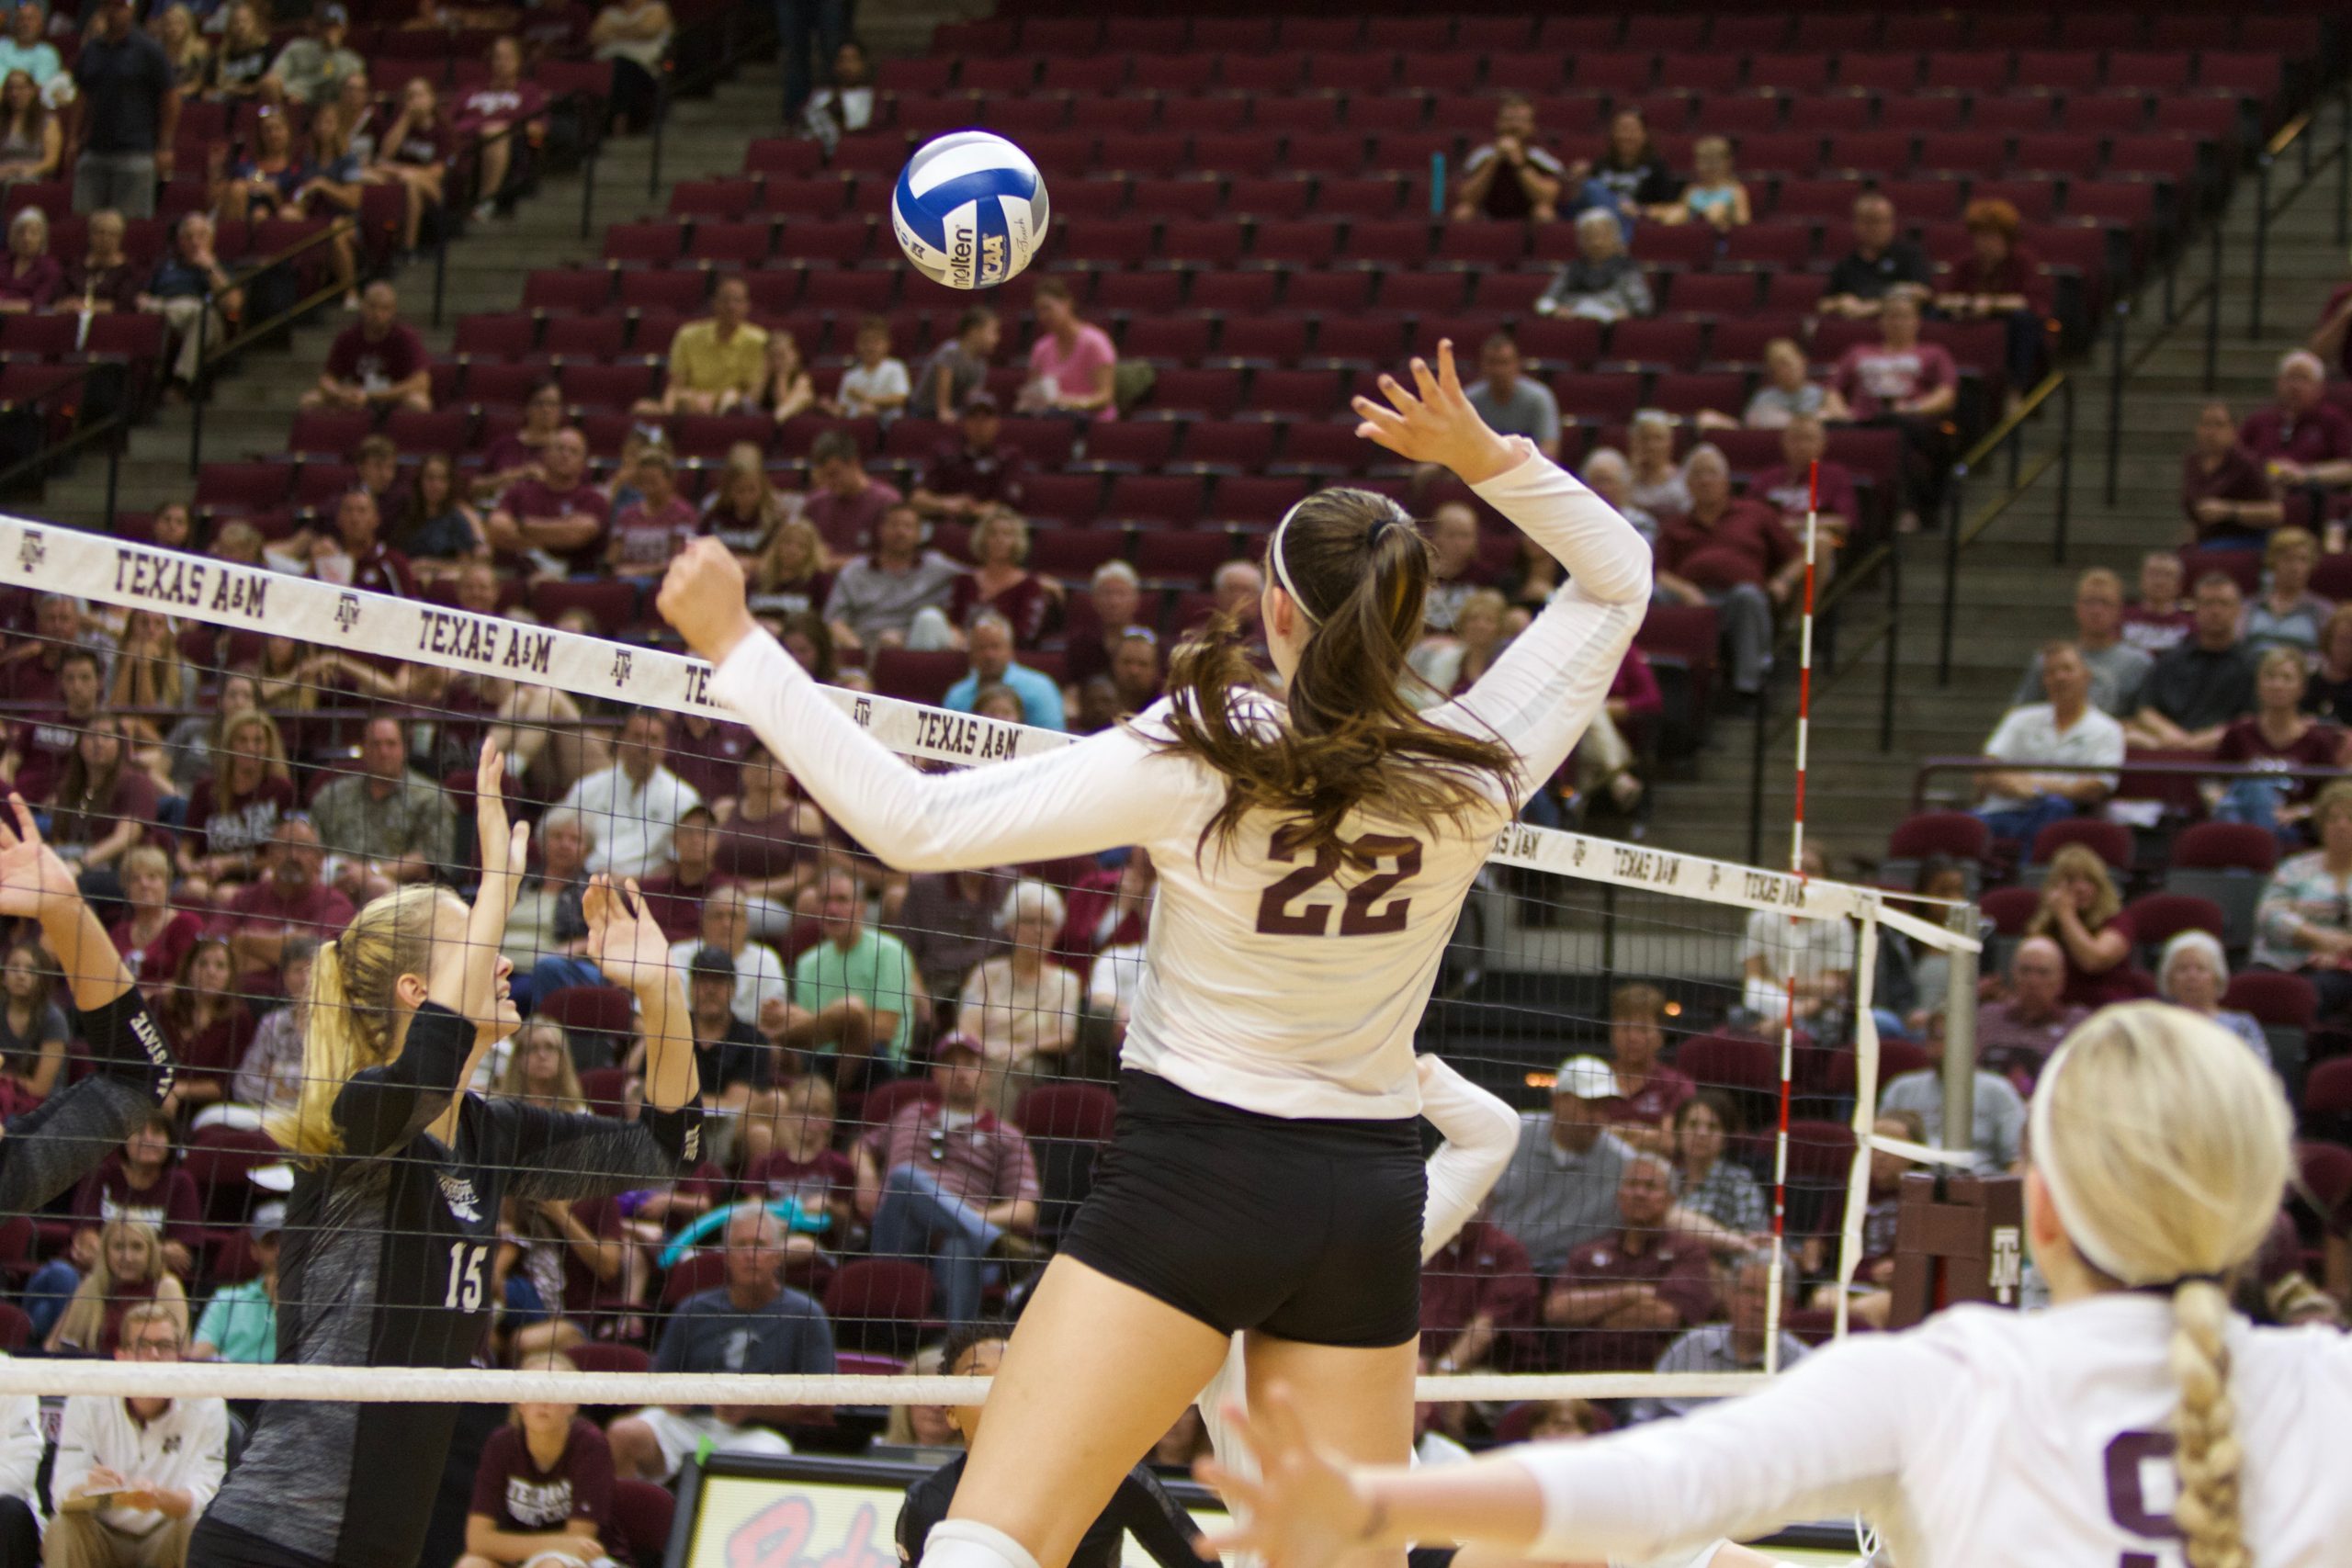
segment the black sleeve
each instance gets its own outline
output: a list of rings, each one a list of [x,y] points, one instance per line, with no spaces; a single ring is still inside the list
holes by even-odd
[[[562,1113],[513,1100],[489,1101],[492,1159],[517,1168],[508,1192],[519,1200],[596,1198],[629,1191],[684,1175],[700,1160],[700,1107],[693,1102],[672,1111],[646,1104],[636,1122],[590,1114]]]
[[[121,996],[107,1005],[79,1014],[80,1033],[91,1051],[96,1071],[142,1090],[153,1102],[160,1103],[171,1090],[177,1066],[167,1042],[136,986],[127,986]],[[52,1010],[62,1029],[63,1020]]]
[[[954,1491],[954,1481],[947,1476],[950,1471],[961,1472],[960,1461],[922,1477],[908,1485],[895,1527],[896,1544],[901,1563],[912,1565],[921,1562],[932,1529],[944,1517]]]
[[[1897,242],[1894,251],[1899,262],[1900,281],[1916,284],[1928,284],[1932,282],[1932,267],[1924,252],[1917,245],[1908,242]]]
[[[1636,201],[1645,206],[1657,206],[1671,203],[1679,197],[1683,183],[1674,176],[1662,161],[1653,160],[1645,168],[1636,197]]]
[[[141,1083],[99,1072],[47,1099],[38,1109],[10,1122],[0,1143],[0,1216],[35,1212],[73,1187],[113,1155],[159,1102]]]
[[[1849,296],[1856,298],[1869,297],[1876,288],[1876,280],[1866,266],[1856,263],[1850,253],[1834,265],[1825,286],[1826,297]]]
[[[346,1156],[379,1156],[401,1148],[446,1111],[464,1072],[472,1027],[452,1010],[429,1002],[414,1013],[400,1055],[391,1062],[354,1074],[338,1093],[332,1114]]]
[[[1137,1465],[1119,1484],[1110,1506],[1110,1517],[1147,1551],[1161,1568],[1198,1568],[1201,1560],[1194,1547],[1202,1531],[1146,1466]]]

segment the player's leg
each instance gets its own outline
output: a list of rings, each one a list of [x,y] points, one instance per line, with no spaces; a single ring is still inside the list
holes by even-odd
[[[979,1534],[934,1532],[923,1561],[933,1568],[1033,1568],[986,1539],[997,1531],[1028,1553],[1037,1568],[1061,1568],[1125,1476],[1189,1404],[1227,1354],[1227,1336],[1173,1306],[1063,1255],[1050,1265],[1017,1325],[989,1397],[987,1420],[969,1456],[947,1519],[986,1527]]]
[[[1278,1386],[1287,1389],[1304,1427],[1314,1439],[1359,1463],[1405,1464],[1411,1455],[1414,1418],[1413,1385],[1419,1368],[1418,1339],[1385,1348],[1318,1345],[1249,1332],[1244,1337],[1248,1387],[1254,1391]],[[1401,1560],[1402,1553],[1384,1553],[1352,1560],[1360,1564]]]

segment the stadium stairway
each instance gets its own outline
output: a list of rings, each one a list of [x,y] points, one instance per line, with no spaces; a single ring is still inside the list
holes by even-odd
[[[607,224],[663,209],[670,185],[681,179],[730,173],[740,166],[747,130],[775,126],[781,85],[775,62],[750,62],[705,96],[678,101],[664,136],[661,186],[649,194],[652,141],[645,135],[608,140],[598,163],[590,238],[580,238],[582,172],[548,176],[512,217],[475,225],[448,249],[443,321],[452,323],[468,312],[515,308],[527,265],[594,261]],[[334,337],[354,318],[331,308],[314,315],[281,341],[256,348],[218,381],[205,415],[204,455],[212,461],[282,453],[300,395],[312,383]],[[190,410],[168,407],[131,434],[120,468],[118,509],[139,513],[189,495],[195,483],[188,466]],[[44,514],[79,526],[103,527],[107,495],[107,465],[91,458],[51,484],[37,509]],[[434,269],[429,253],[396,276],[403,315],[435,353],[448,349],[452,327],[430,325]]]
[[[2202,310],[2186,317],[2124,381],[2117,501],[2110,508],[2103,498],[2110,384],[2108,333],[2069,373],[2077,393],[2070,544],[2064,567],[2052,567],[2055,471],[2025,495],[1963,555],[1950,683],[1937,683],[1945,542],[1939,532],[1905,541],[1894,748],[1878,750],[1883,649],[1872,649],[1815,699],[1809,751],[1808,837],[1827,848],[1840,874],[1883,855],[1888,830],[1908,812],[1920,758],[1974,753],[1999,717],[2030,656],[2044,640],[2071,632],[2072,583],[2081,570],[2103,565],[2120,571],[2130,592],[2143,552],[2182,543],[2178,470],[2204,391]],[[2306,339],[2330,290],[2346,278],[2344,253],[2334,238],[2334,172],[2323,171],[2271,225],[2261,337],[2247,338],[2256,186],[2241,179],[2223,214],[2224,271],[2217,391],[2239,417],[2267,401],[2278,356]],[[1753,725],[1719,719],[1692,780],[1668,781],[1657,792],[1652,840],[1666,847],[1736,859],[1748,858]],[[1763,861],[1786,863],[1793,801],[1793,680],[1774,686],[1775,737],[1765,763]],[[2137,356],[2160,324],[2163,283],[2157,276],[2135,297],[2126,355]],[[1844,631],[1856,645],[1883,621],[1883,588],[1861,592]],[[2006,491],[2006,460],[1996,457],[1990,475],[1970,484],[1966,502],[1972,516]],[[2055,408],[2028,426],[2025,468],[2056,446]],[[2205,277],[2206,248],[2201,232],[2182,259],[2179,287],[2184,299]],[[2326,98],[2315,119],[2315,150],[2335,145],[2341,101]],[[1939,774],[1930,789],[1949,800],[1966,794],[1964,777]],[[2274,175],[2274,203],[2295,181],[2291,152]]]

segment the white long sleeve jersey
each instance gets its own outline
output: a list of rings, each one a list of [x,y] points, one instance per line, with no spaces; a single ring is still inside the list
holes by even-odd
[[[1556,1562],[1649,1556],[1720,1535],[1747,1540],[1786,1523],[1860,1512],[1879,1527],[1893,1562],[1905,1568],[2015,1563],[2048,1568],[2180,1568],[2185,1561],[2169,1518],[2177,1484],[2169,1450],[2177,1388],[2167,1364],[2170,1303],[2151,1295],[2104,1295],[2028,1314],[1974,1306],[1955,1308],[1906,1333],[1859,1337],[1818,1350],[1764,1391],[1600,1439],[1514,1450],[1544,1492],[1544,1528],[1532,1556]],[[2344,1562],[2352,1530],[2352,1489],[2342,1485],[2336,1438],[2352,1401],[2352,1341],[2328,1329],[2257,1329],[2239,1320],[2229,1334],[2246,1542],[2262,1568],[2317,1568]]]
[[[754,633],[717,671],[712,694],[741,716],[850,835],[893,866],[910,871],[985,868],[1140,845],[1150,850],[1161,878],[1125,1049],[1125,1065],[1162,1076],[1192,1093],[1259,1113],[1295,1118],[1401,1118],[1419,1111],[1411,1043],[1461,901],[1509,818],[1499,795],[1476,822],[1430,834],[1366,817],[1345,829],[1377,869],[1364,872],[1276,844],[1277,819],[1252,813],[1227,850],[1201,837],[1227,797],[1226,780],[1198,760],[1157,750],[1150,738],[1166,734],[1164,703],[1136,722],[1035,757],[940,776],[916,773],[832,705],[773,638]],[[1514,785],[1521,795],[1550,777],[1600,708],[1649,599],[1651,555],[1636,531],[1580,483],[1524,443],[1521,463],[1476,490],[1566,568],[1568,583],[1466,695],[1423,716],[1434,724],[1503,739],[1521,757]],[[1279,706],[1263,702],[1267,722],[1281,722]]]
[[[66,1400],[51,1481],[51,1499],[61,1503],[97,1467],[109,1468],[128,1481],[189,1492],[200,1515],[219,1489],[226,1469],[228,1423],[226,1405],[220,1398],[175,1400],[155,1420],[142,1424],[132,1419],[122,1398],[78,1395]],[[165,1522],[161,1513],[117,1507],[105,1508],[99,1517],[112,1529],[135,1536],[147,1535]]]

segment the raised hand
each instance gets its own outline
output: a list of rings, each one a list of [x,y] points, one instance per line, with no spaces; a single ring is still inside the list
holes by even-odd
[[[1531,444],[1495,434],[1469,402],[1460,382],[1450,339],[1440,342],[1435,372],[1418,355],[1411,362],[1414,390],[1385,373],[1377,383],[1388,404],[1361,395],[1351,404],[1362,418],[1357,433],[1412,461],[1442,465],[1473,485],[1513,468],[1532,450]]]
[[[1369,1501],[1359,1492],[1342,1462],[1309,1440],[1286,1390],[1276,1384],[1260,1395],[1253,1391],[1251,1410],[1231,1407],[1226,1412],[1231,1433],[1260,1465],[1261,1478],[1248,1481],[1209,1459],[1195,1466],[1196,1477],[1224,1496],[1237,1521],[1231,1529],[1205,1536],[1198,1544],[1202,1558],[1212,1561],[1226,1553],[1255,1554],[1273,1568],[1325,1568],[1369,1544],[1377,1521]]]
[[[20,796],[11,791],[7,797],[8,813],[14,823],[0,816],[0,916],[38,919],[56,899],[78,900],[78,881],[73,870],[43,840],[31,811]]]
[[[588,953],[610,983],[639,993],[648,987],[667,986],[673,976],[669,942],[646,908],[639,886],[633,878],[618,888],[604,873],[592,878],[582,896],[582,913],[589,926]]]
[[[733,556],[718,539],[696,539],[671,561],[656,597],[657,609],[694,652],[715,664],[724,660],[742,638],[756,629],[747,605],[744,573]]]
[[[477,833],[484,874],[480,897],[503,898],[501,919],[511,911],[519,892],[520,881],[526,869],[529,829],[526,823],[510,824],[503,796],[505,760],[494,738],[485,738],[476,770]]]

